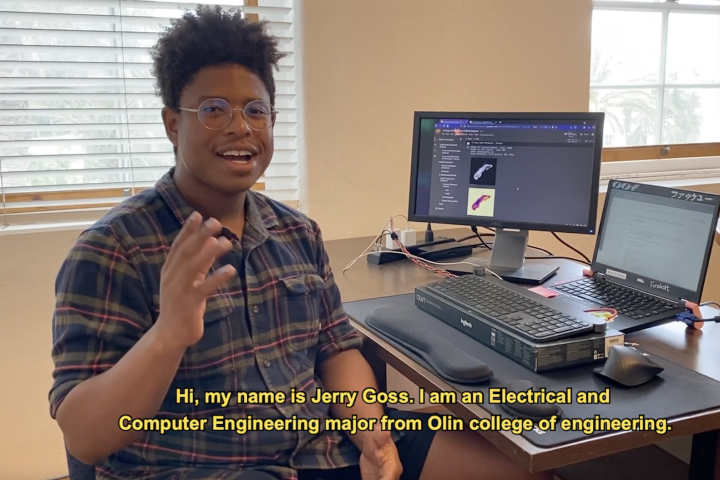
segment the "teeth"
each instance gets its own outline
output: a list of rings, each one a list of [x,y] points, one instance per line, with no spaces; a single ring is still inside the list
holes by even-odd
[[[234,151],[229,151],[221,153],[221,155],[226,156],[252,156],[252,153],[248,151],[240,151],[232,150]]]

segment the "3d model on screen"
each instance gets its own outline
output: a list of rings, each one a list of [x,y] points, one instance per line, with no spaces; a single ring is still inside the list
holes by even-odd
[[[491,164],[484,164],[474,175],[474,180],[476,180],[476,181],[481,178],[483,173],[488,170],[492,168],[494,166]]]
[[[473,203],[471,208],[474,210],[476,210],[480,205],[483,201],[487,200],[492,197],[489,195],[483,195],[480,197]]]

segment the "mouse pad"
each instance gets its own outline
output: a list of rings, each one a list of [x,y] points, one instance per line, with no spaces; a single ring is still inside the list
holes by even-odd
[[[668,419],[720,407],[720,382],[654,355],[649,357],[666,369],[644,385],[631,388],[621,386],[593,373],[592,369],[604,364],[600,361],[550,372],[536,373],[517,363],[415,307],[413,293],[395,296],[345,303],[345,309],[348,315],[426,368],[433,371],[432,367],[417,354],[366,324],[365,319],[374,308],[382,305],[396,308],[405,316],[412,314],[418,328],[430,332],[452,343],[459,349],[487,364],[495,374],[489,382],[473,385],[465,385],[449,382],[459,392],[479,391],[484,393],[483,407],[492,414],[503,418],[512,419],[499,403],[489,403],[488,388],[505,387],[514,380],[522,379],[530,381],[549,392],[572,391],[572,403],[559,404],[563,413],[554,430],[548,430],[538,433],[539,429],[526,431],[521,434],[528,440],[539,447],[549,447],[583,439],[590,435],[603,435],[615,432],[604,430],[587,434],[582,431],[562,430],[558,423],[563,419],[593,419],[597,416],[603,419]],[[603,392],[610,387],[610,403],[582,404],[577,403],[577,391]]]

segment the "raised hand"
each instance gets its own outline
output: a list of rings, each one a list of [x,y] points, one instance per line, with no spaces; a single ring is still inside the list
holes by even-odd
[[[217,220],[211,218],[203,222],[200,214],[194,212],[187,220],[173,244],[161,272],[160,297],[160,311],[156,326],[159,335],[167,342],[178,347],[187,348],[201,340],[204,330],[203,316],[206,308],[206,299],[237,273],[231,265],[226,265],[212,273],[208,274],[215,261],[233,248],[231,242],[223,237],[217,238],[223,228]]]

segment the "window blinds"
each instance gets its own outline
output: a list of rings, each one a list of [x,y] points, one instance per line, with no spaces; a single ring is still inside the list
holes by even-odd
[[[106,208],[152,184],[174,164],[171,145],[165,134],[160,114],[161,102],[155,91],[151,70],[150,48],[171,20],[202,3],[215,4],[214,2],[146,0],[42,0],[0,1],[0,175],[1,213],[6,217],[34,212],[56,212],[69,210]],[[276,92],[275,158],[256,187],[275,199],[292,203],[298,199],[298,171],[295,60],[292,0],[247,0],[243,10],[246,17],[269,21],[270,32],[278,37],[281,50],[287,53],[276,76]],[[227,0],[222,6],[230,8],[243,4]]]

